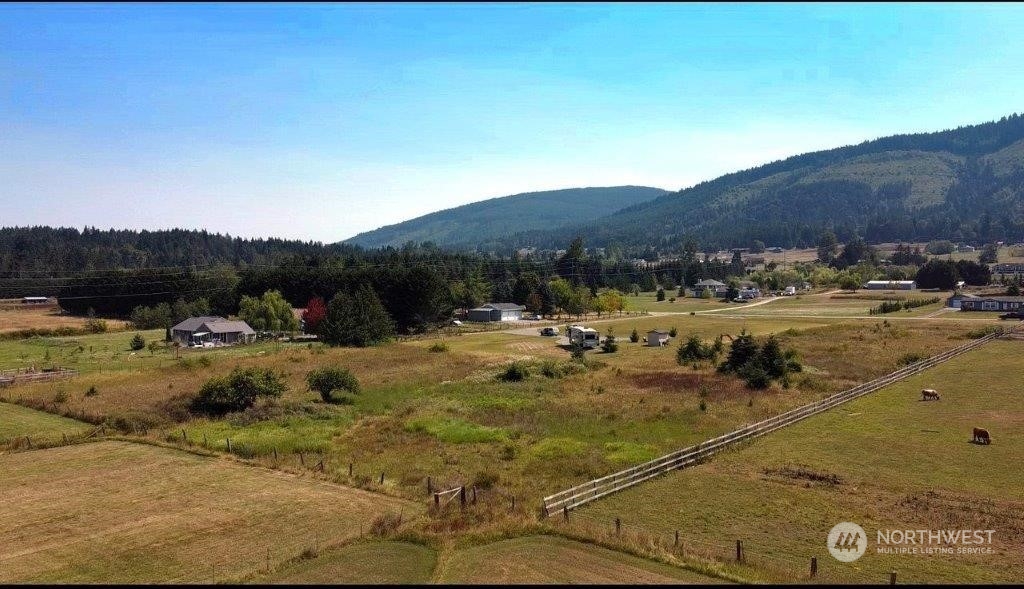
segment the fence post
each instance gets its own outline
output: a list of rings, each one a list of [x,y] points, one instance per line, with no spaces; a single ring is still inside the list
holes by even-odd
[[[569,514],[567,506],[563,506],[563,513],[564,519],[567,523],[569,520]]]
[[[678,548],[679,542],[679,531],[675,529],[674,546]]]
[[[434,492],[436,493],[433,494],[434,500],[434,505],[439,507],[439,493]]]
[[[810,566],[810,577],[815,578],[817,574],[817,557],[811,557]]]
[[[616,537],[620,536],[621,526],[621,521],[619,517],[615,517],[615,525]]]
[[[459,491],[460,499],[460,505],[464,507],[466,503],[466,497],[465,488],[466,487],[462,486]]]
[[[433,492],[432,483],[431,477],[429,475],[426,482],[427,490],[428,495]]]
[[[186,432],[184,428],[182,428],[182,433],[183,441],[187,446],[189,443]]]
[[[889,584],[891,585],[895,585],[896,583],[897,574],[896,571],[891,571],[890,574],[889,578],[890,582]]]
[[[26,438],[26,443],[28,447],[28,449],[32,449],[30,437],[26,435],[25,440]]]
[[[350,477],[352,476],[353,472],[353,463],[350,462],[349,464],[348,473]]]
[[[231,447],[230,437],[226,438],[226,442],[227,452],[230,453],[231,453],[232,450]]]
[[[275,462],[278,460],[278,455],[276,447],[274,447],[273,450],[273,454]]]
[[[737,539],[736,544],[736,562],[743,562],[743,554],[742,541]]]

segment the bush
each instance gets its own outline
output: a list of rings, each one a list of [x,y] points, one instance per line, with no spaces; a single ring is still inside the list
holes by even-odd
[[[60,388],[53,398],[53,402],[57,404],[62,404],[68,401],[70,397],[68,393],[64,390]]]
[[[581,345],[574,343],[571,347],[571,356],[572,360],[579,362],[585,362],[585,350]]]
[[[85,324],[86,331],[93,334],[103,333],[107,332],[108,328],[106,321],[92,317],[88,319]]]
[[[664,288],[659,287],[656,293],[656,300],[660,302],[665,300],[665,293]]]
[[[717,339],[715,344],[711,345],[703,344],[699,337],[695,335],[691,335],[685,342],[681,343],[677,351],[677,360],[678,364],[683,365],[699,362],[705,360],[715,360],[720,352],[721,346],[721,341]]]
[[[632,343],[636,343],[639,341],[640,337],[638,332],[636,328],[634,328],[631,333],[629,337],[629,339]]]
[[[676,327],[672,326],[669,331],[669,336],[674,338],[675,337],[676,337],[678,332]]]
[[[324,402],[329,403],[337,401],[331,395],[336,391],[345,391],[357,394],[360,392],[360,386],[355,376],[348,370],[344,368],[333,368],[325,367],[312,370],[307,375],[306,380],[310,389],[318,392]]]
[[[194,412],[207,415],[218,416],[231,412],[244,410],[252,406],[259,397],[280,397],[287,387],[272,370],[256,368],[236,368],[227,376],[212,378],[203,385],[191,406]]]
[[[447,344],[443,342],[435,342],[428,347],[428,351],[434,353],[439,353],[446,352],[450,349]]]
[[[603,351],[606,353],[615,353],[618,349],[618,345],[615,340],[615,336],[613,334],[612,329],[609,329],[608,333],[604,341],[601,346]]]
[[[146,344],[145,339],[141,335],[137,333],[130,341],[130,349],[134,351],[138,351],[143,349]]]
[[[498,375],[499,380],[502,380],[508,382],[518,382],[524,380],[529,377],[529,368],[527,364],[518,361],[512,363]]]
[[[91,385],[87,390],[84,395],[86,397],[93,397],[98,395],[99,394],[97,389],[95,385]]]

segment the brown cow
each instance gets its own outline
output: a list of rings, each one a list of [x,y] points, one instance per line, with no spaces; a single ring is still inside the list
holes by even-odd
[[[922,395],[922,400],[925,401],[932,399],[935,400],[940,400],[940,395],[936,390],[932,389],[924,389],[921,391]]]
[[[973,437],[972,441],[979,444],[986,444],[986,445],[991,443],[991,437],[989,433],[986,429],[974,427],[973,430]]]

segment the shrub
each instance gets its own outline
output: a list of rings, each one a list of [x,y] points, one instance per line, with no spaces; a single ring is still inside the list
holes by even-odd
[[[306,380],[310,389],[318,392],[325,403],[336,402],[332,395],[336,391],[345,391],[358,394],[360,390],[360,386],[355,376],[348,370],[344,368],[335,368],[325,367],[312,370],[307,375]]]
[[[272,370],[256,368],[236,368],[227,376],[215,377],[205,383],[192,403],[192,410],[197,413],[216,416],[220,416],[233,411],[240,411],[252,406],[258,397],[280,397],[287,387]]]
[[[902,366],[910,365],[925,359],[929,356],[922,354],[914,352],[910,352],[902,355],[898,360],[898,364]]]
[[[585,362],[585,349],[581,345],[573,343],[571,347],[571,356],[572,360],[579,362]]]
[[[498,375],[498,379],[508,382],[518,382],[524,380],[529,377],[529,368],[526,363],[517,361],[512,363],[507,367]]]
[[[678,332],[676,327],[672,326],[669,331],[670,338],[671,337],[676,337]]]
[[[608,333],[602,345],[602,350],[606,353],[615,353],[618,349],[618,345],[615,340],[615,337],[611,329],[609,329]]]
[[[95,385],[91,385],[87,390],[84,395],[86,397],[93,397],[98,395],[99,394],[97,389]]]
[[[156,415],[135,411],[129,411],[124,413],[118,413],[108,416],[104,421],[104,425],[123,433],[129,434],[144,433],[151,429],[155,429],[167,424],[166,421]]]
[[[428,351],[434,353],[438,353],[447,352],[449,349],[448,345],[444,342],[435,342],[428,347]]]
[[[141,335],[137,333],[130,341],[130,349],[134,351],[138,351],[143,349],[146,344],[145,339]]]
[[[695,363],[705,360],[712,360],[716,359],[721,348],[721,341],[716,339],[716,344],[708,345],[702,343],[699,337],[695,335],[691,335],[685,342],[681,343],[677,351],[677,360],[678,364],[683,365],[690,363]]]
[[[64,390],[60,388],[53,398],[53,402],[59,404],[63,404],[69,400],[69,394]]]
[[[479,472],[475,475],[471,485],[481,489],[490,489],[499,481],[499,475],[495,472],[486,470]]]
[[[760,389],[766,388],[770,383],[771,379],[770,375],[759,363],[751,362],[741,369],[740,374],[749,388]]]
[[[656,300],[660,302],[665,300],[665,292],[664,288],[660,287],[657,289],[656,296]]]
[[[629,339],[632,343],[636,343],[639,341],[640,337],[638,332],[636,328],[633,328],[633,329],[629,337]]]
[[[706,412],[707,406],[706,401],[702,398],[699,404],[699,408],[701,412]]]
[[[211,366],[212,362],[211,357],[204,355],[198,357],[197,361],[201,366],[206,367]]]
[[[99,319],[93,317],[88,319],[85,324],[85,330],[92,334],[104,333],[108,330],[108,326],[105,320]]]

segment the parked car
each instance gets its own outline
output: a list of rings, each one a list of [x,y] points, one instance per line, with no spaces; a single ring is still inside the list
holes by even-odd
[[[545,327],[540,330],[540,334],[543,336],[556,336],[560,333],[557,327]]]
[[[1006,320],[1009,319],[1015,319],[1024,320],[1024,312],[1016,311],[1018,312],[1011,312],[1000,315],[1000,319]]]

